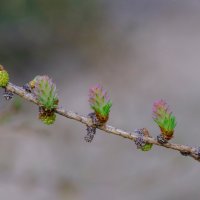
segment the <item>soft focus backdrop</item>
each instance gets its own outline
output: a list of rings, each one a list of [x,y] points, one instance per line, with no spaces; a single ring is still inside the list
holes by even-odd
[[[194,0],[91,0],[84,1],[79,0],[0,0],[0,61],[10,73],[11,81],[18,85],[22,85],[30,80],[36,75],[49,74],[57,84],[59,91],[60,103],[67,109],[86,115],[90,112],[87,95],[89,87],[98,82],[109,90],[113,103],[109,123],[117,127],[127,130],[146,127],[156,136],[159,132],[151,117],[151,107],[154,100],[164,98],[170,105],[177,119],[178,123],[173,141],[194,146],[200,145],[199,123],[200,119],[200,24],[200,1]],[[58,116],[55,125],[47,127],[37,119],[37,106],[23,100],[17,99],[7,102],[1,98],[0,105],[0,200],[100,200],[104,199],[127,200],[166,200],[171,199],[180,200],[199,200],[200,193],[199,188],[200,177],[199,172],[200,164],[191,159],[183,157],[176,152],[157,147],[146,153],[137,150],[133,142],[111,135],[98,132],[93,142],[89,144],[84,141],[85,126],[71,120]]]

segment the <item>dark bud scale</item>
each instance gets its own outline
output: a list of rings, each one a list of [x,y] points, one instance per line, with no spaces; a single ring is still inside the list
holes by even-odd
[[[103,123],[99,122],[98,118],[97,118],[95,113],[90,113],[89,112],[88,117],[92,119],[93,126],[92,124],[92,126],[85,125],[88,127],[86,128],[87,134],[84,138],[86,142],[92,142],[93,139],[96,133],[96,127],[103,125],[101,124]]]
[[[168,140],[165,139],[162,134],[161,134],[157,136],[157,140],[160,144],[164,144],[168,143]]]
[[[31,89],[28,83],[27,82],[24,86],[23,84],[23,88],[26,92],[31,93]]]
[[[136,135],[139,136],[135,139],[135,143],[137,147],[137,149],[141,149],[144,145],[145,147],[146,142],[143,140],[144,132],[143,134],[143,129],[137,129],[133,131],[138,134]]]
[[[200,147],[199,147],[197,148],[196,149],[195,153],[200,159]]]
[[[188,156],[192,153],[188,152],[180,151],[181,155],[186,156]]]
[[[142,136],[138,136],[140,137],[136,138],[135,143],[138,149],[142,148],[145,144],[145,143]]]
[[[90,126],[87,125],[86,132],[87,130],[87,134],[84,138],[86,142],[92,142],[93,139],[96,133],[96,127]]]
[[[14,94],[13,93],[9,91],[5,88],[5,92],[3,93],[3,97],[7,100],[11,100],[13,98]]]
[[[97,117],[96,113],[92,112],[94,113],[89,113],[88,116],[89,117],[91,118],[94,125],[97,126],[101,126],[105,123],[103,121],[103,123],[99,121],[98,117]]]

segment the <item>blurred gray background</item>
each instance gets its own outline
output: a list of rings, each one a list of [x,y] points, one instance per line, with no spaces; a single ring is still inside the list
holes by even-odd
[[[84,0],[0,0],[0,58],[1,62],[10,73],[11,81],[18,85],[22,85],[30,80],[36,75],[49,74],[57,84],[59,90],[60,104],[67,109],[86,115],[90,112],[88,101],[88,88],[97,82],[103,85],[110,93],[113,103],[109,123],[117,127],[127,130],[146,127],[156,136],[159,132],[151,117],[151,107],[153,102],[162,97],[170,104],[178,122],[173,142],[196,146],[200,145],[199,123],[200,115],[200,1],[196,0]],[[199,200],[200,196],[199,185],[199,163],[189,158],[184,158],[176,152],[158,147],[154,147],[152,151],[146,153],[137,150],[133,142],[98,131],[94,141],[90,144],[84,142],[85,126],[71,120],[58,116],[56,123],[51,127],[43,125],[37,118],[38,111],[36,106],[28,102],[16,98],[10,102],[1,99],[0,113],[0,200],[100,200],[104,199],[127,200],[166,200],[170,199],[181,200]]]

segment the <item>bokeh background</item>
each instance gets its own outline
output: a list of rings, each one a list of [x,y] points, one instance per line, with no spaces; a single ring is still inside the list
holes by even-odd
[[[199,125],[200,115],[200,0],[85,0],[0,0],[0,61],[10,73],[11,81],[18,85],[22,85],[30,80],[36,75],[49,74],[57,84],[59,91],[60,103],[67,109],[86,115],[90,112],[87,95],[89,87],[98,82],[108,89],[112,98],[113,102],[109,124],[127,130],[146,127],[156,136],[159,131],[151,117],[151,106],[156,99],[163,98],[168,102],[177,118],[178,123],[173,141],[198,147],[200,143]],[[171,199],[180,200],[199,200],[200,193],[199,188],[199,163],[189,158],[185,158],[176,152],[158,147],[154,147],[152,151],[145,153],[137,150],[133,142],[111,135],[104,134],[99,131],[91,144],[84,142],[85,126],[71,120],[59,116],[55,124],[50,127],[45,126],[37,119],[38,111],[36,106],[26,101],[16,98],[8,103],[1,99],[0,103],[0,200],[100,200],[104,199],[127,200],[166,200]]]

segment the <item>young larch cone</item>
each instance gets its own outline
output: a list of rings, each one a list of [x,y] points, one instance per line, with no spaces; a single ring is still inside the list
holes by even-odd
[[[161,99],[162,100],[155,101],[153,105],[153,119],[159,127],[161,131],[161,133],[164,138],[164,139],[169,140],[173,137],[175,126],[176,128],[176,119],[175,117],[169,109],[169,107],[165,101]]]
[[[45,124],[49,125],[54,123],[56,119],[55,109],[57,108],[58,104],[58,97],[56,89],[56,86],[49,77],[45,75],[46,76],[36,76],[36,78],[32,81],[29,83],[34,94],[40,105],[39,110],[39,119]]]
[[[103,87],[98,84],[90,88],[89,93],[89,100],[90,106],[94,111],[98,120],[102,123],[106,123],[109,117],[110,109],[112,105],[112,103],[108,94],[107,91],[104,90]]]
[[[0,87],[6,87],[8,85],[9,79],[9,75],[7,71],[6,71],[2,65],[0,65]]]
[[[53,82],[49,77],[45,75],[46,76],[37,76],[34,80],[34,86],[33,91],[38,101],[44,109],[49,110],[53,110],[57,107],[58,103],[58,97],[56,89],[56,86]]]

